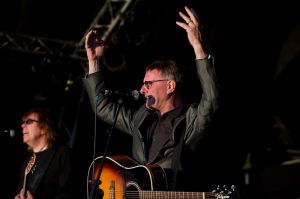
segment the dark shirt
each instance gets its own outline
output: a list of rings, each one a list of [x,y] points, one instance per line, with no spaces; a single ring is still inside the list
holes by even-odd
[[[59,146],[61,147],[52,148],[35,154],[36,158],[34,164],[31,169],[26,178],[26,189],[30,191],[33,195],[35,199],[54,199],[63,198],[67,199],[69,198],[73,198],[73,190],[72,162],[71,153],[70,149],[64,146]],[[25,160],[21,170],[20,180],[19,184],[18,193],[23,186],[25,169],[32,154],[30,154],[28,158]]]
[[[150,117],[150,125],[147,131],[147,144],[148,160],[150,160],[156,155],[155,153],[156,145],[160,143],[161,139],[160,138],[166,136],[164,137],[168,137],[172,135],[172,131],[174,123],[174,121],[179,114],[182,109],[182,107],[178,107],[178,108],[172,110],[166,113],[161,116],[160,112],[158,111],[154,111]]]

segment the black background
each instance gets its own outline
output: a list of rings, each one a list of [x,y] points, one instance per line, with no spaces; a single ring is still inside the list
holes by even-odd
[[[113,72],[107,71],[111,89],[132,90],[140,88],[143,77],[144,66],[155,59],[162,57],[174,59],[187,67],[188,80],[187,85],[187,97],[191,102],[199,100],[200,95],[196,92],[199,87],[193,66],[194,62],[193,51],[189,45],[184,31],[175,25],[175,21],[180,19],[177,14],[186,5],[193,7],[199,15],[204,27],[203,36],[208,53],[214,54],[221,93],[221,102],[212,129],[212,138],[195,159],[202,162],[206,158],[200,169],[205,171],[206,175],[203,179],[194,179],[196,183],[208,179],[211,184],[236,183],[246,199],[258,194],[265,198],[296,198],[299,181],[294,174],[289,176],[292,170],[279,165],[283,161],[293,159],[293,155],[285,150],[299,150],[299,99],[298,94],[299,86],[299,12],[292,1],[270,2],[265,1],[221,2],[204,0],[194,1],[153,1],[139,0],[132,15],[108,43],[108,49],[112,51],[113,61],[121,55],[125,57],[126,69]],[[71,143],[67,133],[72,132],[72,147],[76,155],[81,198],[85,198],[85,175],[93,157],[93,131],[106,132],[109,126],[98,120],[95,131],[94,116],[90,108],[90,104],[82,87],[81,78],[87,69],[76,61],[68,58],[45,57],[32,53],[27,53],[0,48],[1,70],[1,112],[0,129],[15,129],[17,134],[13,139],[1,134],[2,180],[4,186],[1,190],[1,198],[12,198],[15,194],[15,187],[20,165],[26,153],[25,147],[21,141],[20,117],[27,108],[38,105],[49,107],[57,119],[64,142]],[[0,31],[60,40],[78,42],[82,39],[91,22],[101,7],[101,1],[69,1],[65,0],[39,1],[22,1],[12,0],[1,2],[0,23]],[[112,138],[109,153],[130,154],[130,139],[116,130]],[[251,185],[246,187],[243,183],[244,171],[243,167],[248,153],[251,158]],[[106,138],[106,133],[98,133],[96,156],[102,154]],[[271,167],[278,176],[265,178]],[[127,104],[137,107],[142,101]],[[66,91],[67,80],[73,81]],[[48,58],[52,62],[42,62]],[[287,175],[291,180],[285,181]],[[290,196],[286,196],[288,189]]]

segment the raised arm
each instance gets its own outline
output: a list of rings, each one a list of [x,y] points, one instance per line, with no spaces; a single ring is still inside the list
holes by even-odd
[[[190,43],[194,50],[196,60],[197,59],[203,59],[207,57],[207,55],[203,48],[201,34],[201,24],[199,19],[197,15],[194,10],[187,7],[185,7],[185,12],[186,10],[187,15],[182,12],[179,12],[179,14],[183,20],[185,22],[182,22],[176,21],[176,24],[182,28],[186,30],[188,39]]]
[[[86,35],[85,46],[86,51],[89,63],[89,69],[88,73],[91,74],[96,72],[100,70],[101,68],[100,60],[103,55],[104,51],[104,42],[99,36],[96,29],[93,29]]]

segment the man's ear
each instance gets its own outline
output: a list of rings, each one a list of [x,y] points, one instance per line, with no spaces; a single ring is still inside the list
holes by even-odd
[[[167,93],[169,94],[175,91],[176,86],[176,82],[173,80],[169,80],[167,83]]]

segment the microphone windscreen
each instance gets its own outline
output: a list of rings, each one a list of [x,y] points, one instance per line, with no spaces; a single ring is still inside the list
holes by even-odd
[[[135,90],[133,90],[132,93],[133,100],[138,100],[140,96],[140,95],[139,91]]]
[[[9,131],[9,135],[10,137],[14,137],[16,133],[15,134],[15,130],[11,129]]]

